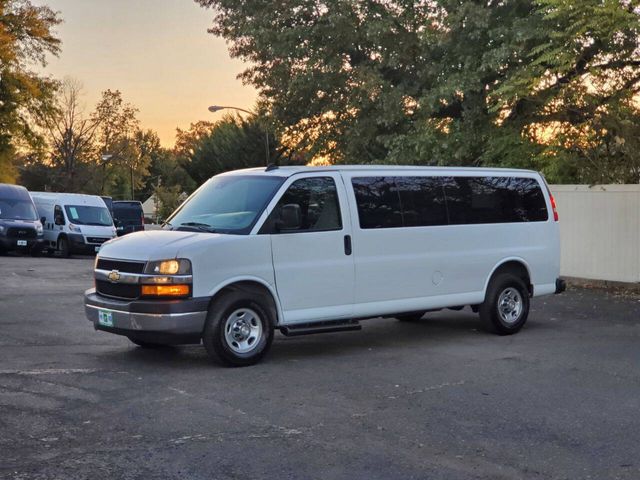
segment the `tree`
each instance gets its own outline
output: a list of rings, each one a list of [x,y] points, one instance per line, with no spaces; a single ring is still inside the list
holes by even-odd
[[[131,199],[135,199],[135,191],[145,186],[145,180],[149,175],[149,168],[152,160],[152,156],[161,149],[159,136],[154,131],[137,129],[130,140],[128,139],[129,148],[126,155],[122,155],[122,165],[127,169],[130,176],[129,178],[130,194]]]
[[[0,182],[9,182],[14,180],[17,173],[14,163],[15,150],[26,143],[35,144],[41,139],[33,129],[33,117],[49,108],[52,95],[56,87],[56,82],[31,70],[33,64],[46,66],[46,53],[57,55],[60,49],[60,40],[52,33],[52,29],[61,22],[59,15],[46,6],[33,6],[29,0],[0,0]]]
[[[167,186],[159,185],[155,188],[154,193],[157,203],[157,215],[160,221],[165,221],[180,204],[184,199],[183,192],[179,185]]]
[[[214,175],[234,169],[266,166],[267,160],[265,150],[265,127],[267,123],[263,117],[255,116],[243,120],[240,116],[226,115],[217,123],[199,122],[194,124],[187,130],[178,129],[175,152],[182,166],[195,182],[199,185]],[[273,133],[270,133],[269,152],[269,161],[287,160],[286,154],[289,150],[282,146],[279,140]]]
[[[162,148],[152,151],[150,156],[149,175],[146,179],[145,185],[141,190],[141,198],[145,199],[151,196],[159,186],[166,188],[177,187],[180,193],[185,192],[190,193],[195,189],[196,185],[192,178],[190,177],[178,161],[178,157],[172,149]]]
[[[50,187],[55,190],[74,192],[79,187],[86,184],[91,176],[95,173],[95,161],[97,154],[95,143],[95,136],[98,123],[94,120],[84,115],[83,106],[81,102],[82,88],[80,82],[71,78],[64,78],[55,101],[55,107],[41,116],[39,122],[42,126],[48,149],[48,160],[46,164],[51,172]]]
[[[132,157],[136,155],[130,139],[139,128],[139,122],[137,118],[138,109],[123,100],[121,92],[117,90],[107,90],[102,93],[102,97],[91,116],[92,121],[97,124],[96,138],[97,146],[100,157],[99,161],[101,166],[97,185],[93,188],[102,194],[106,193],[116,181],[115,177],[119,176],[119,184],[123,183],[122,176],[128,172],[127,168],[136,162]]]
[[[281,132],[314,155],[330,155],[334,161],[361,163],[377,162],[468,165],[507,165],[542,169],[552,180],[591,181],[638,181],[637,169],[640,152],[618,148],[613,158],[607,152],[617,145],[630,145],[635,134],[629,126],[640,120],[634,97],[640,85],[640,26],[637,0],[514,0],[507,2],[464,0],[365,0],[357,2],[341,0],[286,0],[277,4],[255,0],[195,0],[203,6],[216,9],[212,32],[228,40],[232,55],[251,63],[240,78],[258,88]],[[608,175],[611,160],[621,175]]]

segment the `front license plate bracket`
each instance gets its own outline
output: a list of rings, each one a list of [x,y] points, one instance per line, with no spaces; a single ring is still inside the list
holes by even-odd
[[[113,327],[113,313],[110,311],[103,310],[99,310],[98,313],[98,324],[102,326],[109,327]]]

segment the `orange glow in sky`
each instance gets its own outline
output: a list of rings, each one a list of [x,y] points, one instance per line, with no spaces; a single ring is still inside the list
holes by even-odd
[[[211,25],[214,12],[204,9],[189,0],[34,0],[33,4],[46,5],[59,12],[64,22],[55,30],[63,43],[60,58],[50,57],[45,71],[56,78],[71,76],[83,83],[87,115],[93,109],[103,89],[121,90],[125,100],[137,107],[142,127],[156,130],[164,146],[173,147],[176,127],[187,128],[192,121],[220,119],[224,112],[212,114],[207,111],[209,104],[230,105],[251,110],[258,95],[252,87],[243,85],[235,76],[246,68],[242,62],[230,59],[225,42],[206,31]]]

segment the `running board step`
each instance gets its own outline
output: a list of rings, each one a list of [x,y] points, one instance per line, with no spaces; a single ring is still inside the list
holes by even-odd
[[[297,336],[315,334],[336,332],[361,330],[363,328],[358,321],[349,320],[347,321],[335,322],[337,321],[310,323],[280,327],[280,332],[286,336]]]

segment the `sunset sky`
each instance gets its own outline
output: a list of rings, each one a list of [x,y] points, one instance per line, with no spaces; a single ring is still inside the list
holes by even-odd
[[[84,87],[87,113],[91,111],[102,91],[108,89],[119,89],[126,100],[139,108],[142,126],[157,131],[164,146],[173,146],[176,127],[187,128],[192,121],[220,119],[222,113],[210,114],[206,108],[212,104],[231,105],[247,109],[254,105],[256,93],[252,87],[243,85],[235,76],[245,68],[242,62],[230,59],[225,41],[206,32],[212,22],[213,12],[200,7],[190,0],[37,0],[32,3],[47,5],[60,13],[64,22],[56,30],[63,43],[59,58],[52,57],[45,71],[57,78],[70,76],[80,80]]]

